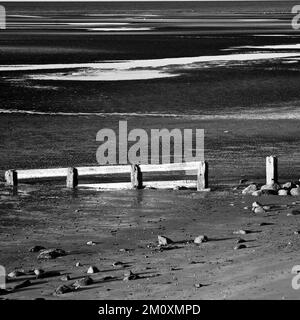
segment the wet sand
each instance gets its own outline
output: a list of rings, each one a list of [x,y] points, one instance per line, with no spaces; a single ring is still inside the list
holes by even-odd
[[[293,233],[300,228],[298,215],[286,216],[294,209],[300,209],[300,200],[296,197],[263,196],[258,198],[250,196],[241,196],[241,190],[219,189],[209,193],[199,193],[192,191],[163,191],[152,190],[112,192],[70,191],[60,186],[34,185],[30,186],[20,185],[18,194],[13,194],[11,190],[1,187],[0,213],[2,222],[0,232],[1,262],[10,272],[17,268],[29,269],[40,268],[46,271],[58,271],[62,274],[70,274],[71,279],[68,284],[85,275],[90,264],[96,266],[101,272],[91,275],[95,283],[87,287],[58,296],[53,296],[53,291],[63,283],[58,276],[35,279],[31,276],[21,277],[7,284],[8,288],[27,278],[31,279],[32,285],[4,296],[10,299],[32,299],[42,297],[46,299],[271,299],[298,299],[298,292],[291,288],[292,277],[291,268],[299,263],[300,236]],[[60,248],[68,251],[68,255],[47,261],[36,260],[38,253],[28,252],[33,245],[41,245],[47,248]],[[271,209],[264,214],[253,214],[250,209],[252,202],[257,200],[264,205],[271,205]],[[157,246],[157,235],[165,235],[175,242],[162,251]],[[139,275],[139,280],[123,281],[124,273],[128,269]],[[198,245],[193,243],[194,237],[207,234],[209,241]],[[244,249],[234,250],[236,240],[241,237],[246,240]],[[233,234],[233,230],[248,229],[250,233],[242,236]],[[118,260],[126,265],[114,267],[111,265]],[[93,241],[97,244],[93,246],[87,245],[87,241]],[[80,262],[83,266],[75,267],[76,262]],[[196,288],[195,284],[201,284],[201,288]],[[288,205],[285,207],[275,206],[284,204]]]
[[[99,130],[105,128],[112,128],[118,136],[119,120],[128,120],[128,132],[134,128],[142,128],[148,132],[154,128],[166,128],[170,130],[174,128],[189,129],[204,129],[205,148],[204,155],[210,166],[210,181],[214,184],[230,184],[244,178],[256,180],[265,178],[265,157],[273,154],[279,157],[279,175],[284,182],[293,179],[298,180],[298,174],[300,167],[299,138],[299,120],[245,120],[241,119],[213,120],[189,119],[161,117],[88,117],[40,116],[12,115],[1,115],[0,120],[0,136],[2,137],[0,167],[0,182],[3,178],[5,170],[17,169],[43,168],[97,165],[96,152],[101,143],[96,141],[96,135]]]

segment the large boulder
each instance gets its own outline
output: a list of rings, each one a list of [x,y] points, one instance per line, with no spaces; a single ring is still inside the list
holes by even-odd
[[[287,182],[281,185],[282,190],[283,189],[285,189],[289,190],[293,188],[296,188],[296,184],[292,182]]]
[[[300,196],[300,187],[296,187],[298,188],[293,188],[290,190],[290,194],[293,196]]]
[[[287,189],[281,189],[278,191],[278,195],[281,196],[287,196],[289,194],[289,190]]]
[[[280,185],[276,183],[271,183],[273,184],[267,184],[262,186],[261,188],[262,192],[264,190],[269,190],[273,191],[278,192],[279,189],[281,189],[281,186]]]
[[[252,194],[252,196],[257,196],[255,197],[260,196],[261,196],[263,192],[260,190],[256,190],[258,191],[254,191]]]
[[[246,195],[249,194],[251,195],[252,193],[258,190],[257,185],[255,184],[251,184],[248,186],[244,189],[243,188],[242,194]]]

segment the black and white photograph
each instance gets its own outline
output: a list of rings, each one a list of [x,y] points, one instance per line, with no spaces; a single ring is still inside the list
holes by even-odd
[[[146,306],[140,312],[161,315],[178,313],[200,315],[201,300],[299,300],[300,294],[300,1],[208,1],[100,1],[0,1],[0,300],[43,300],[152,301],[160,301],[160,307]],[[109,315],[120,315],[119,319],[130,318],[136,310],[128,308],[120,309],[102,303],[95,315],[107,319]],[[164,305],[168,301],[198,301],[182,308]]]

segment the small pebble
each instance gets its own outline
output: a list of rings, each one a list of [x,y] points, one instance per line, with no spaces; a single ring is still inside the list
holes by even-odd
[[[234,250],[237,250],[247,248],[246,245],[242,244],[236,246],[235,245]]]
[[[240,229],[242,230],[234,231],[233,234],[237,234],[244,235],[250,232],[246,231],[248,230],[244,230]]]
[[[67,281],[71,280],[71,277],[68,275],[64,275],[59,279],[62,281]]]
[[[158,244],[162,246],[165,246],[172,243],[174,242],[170,239],[164,236],[162,236],[158,235]]]
[[[194,243],[196,244],[200,244],[208,241],[208,237],[205,235],[201,235],[199,236],[194,239]]]
[[[98,268],[94,266],[90,266],[87,271],[88,274],[98,273],[99,271],[99,269]]]
[[[139,276],[135,274],[131,271],[128,271],[124,273],[124,276],[123,281],[134,280],[138,279],[139,277]]]

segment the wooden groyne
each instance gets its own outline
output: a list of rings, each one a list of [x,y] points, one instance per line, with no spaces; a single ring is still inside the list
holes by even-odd
[[[10,186],[17,186],[20,181],[43,181],[51,179],[59,180],[66,179],[66,187],[72,189],[79,187],[98,189],[125,189],[162,188],[173,188],[180,187],[193,188],[199,191],[209,191],[208,180],[208,161],[199,161],[197,162],[175,163],[153,165],[151,164],[140,165],[136,164],[132,165],[89,166],[83,167],[40,169],[16,170],[9,170],[5,172],[5,176],[6,184]],[[194,175],[195,179],[190,180],[186,179],[178,180],[156,181],[143,181],[143,173],[170,173],[176,171],[184,171],[190,175]],[[266,159],[266,184],[271,185],[278,182],[278,160],[276,156],[268,156]],[[98,177],[101,182],[101,176],[110,175],[115,175],[128,174],[128,182],[94,183],[79,183],[81,178]]]
[[[178,187],[195,188],[199,191],[209,191],[208,186],[208,163],[205,161],[197,162],[175,163],[154,165],[150,164],[140,165],[136,164],[132,165],[100,166],[81,167],[71,168],[38,169],[20,170],[9,170],[5,172],[5,176],[6,184],[10,186],[17,186],[19,181],[40,181],[52,179],[66,179],[66,187],[72,189],[78,187],[102,189],[141,189],[146,187],[159,188],[173,188]],[[173,172],[178,171],[192,172],[195,176],[195,180],[179,180],[157,181],[143,181],[143,173]],[[131,180],[127,182],[78,184],[81,178],[92,177],[99,177],[100,180],[102,175],[119,175],[127,173]]]

